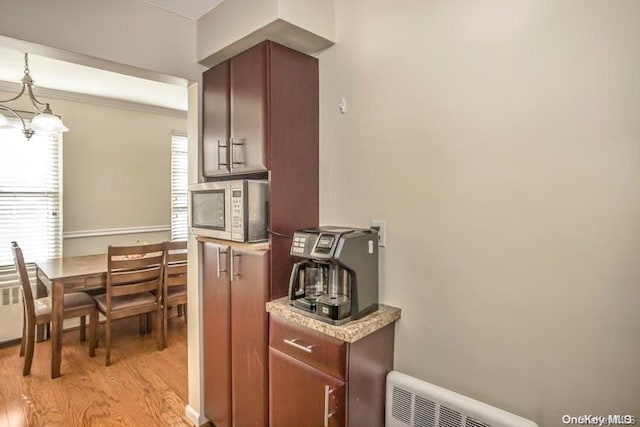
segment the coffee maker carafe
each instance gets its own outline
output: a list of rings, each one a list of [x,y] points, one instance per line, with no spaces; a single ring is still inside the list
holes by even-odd
[[[294,264],[290,280],[289,295],[293,308],[305,314],[323,321],[338,325],[364,316],[378,309],[378,256],[377,233],[374,229],[360,229],[329,226],[295,231],[290,255],[304,259]]]

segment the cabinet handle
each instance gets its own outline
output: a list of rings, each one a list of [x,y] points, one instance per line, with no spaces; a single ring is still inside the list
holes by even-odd
[[[234,271],[234,258],[238,258],[239,261],[241,257],[241,253],[236,253],[231,247],[230,252],[231,250],[230,265],[230,279],[232,283],[234,280],[234,276],[239,276],[242,274],[238,271],[236,274]]]
[[[331,389],[329,385],[325,385],[324,394],[324,427],[328,427],[329,422],[329,418],[335,414],[334,412],[330,413],[329,412],[329,398],[331,394],[335,391],[335,389]]]
[[[220,154],[220,150],[221,148],[225,148],[229,147],[226,145],[222,145],[220,140],[217,140],[217,151],[218,171],[221,167],[222,166],[228,166],[228,164],[229,163],[225,162],[224,163],[220,161],[221,158]]]
[[[217,265],[217,277],[219,278],[221,277],[221,273],[226,273],[228,269],[221,269],[221,263],[220,254],[222,253],[226,255],[227,255],[227,250],[222,250],[221,251],[219,247],[216,247]]]
[[[305,346],[297,343],[297,339],[291,339],[293,340],[285,339],[284,338],[283,342],[298,349],[304,351],[308,353],[312,353],[313,345],[311,345]]]
[[[243,165],[244,163],[245,162],[240,162],[234,161],[234,147],[239,146],[244,146],[244,142],[235,142],[235,138],[231,137],[230,138],[230,161],[232,169],[235,165]]]

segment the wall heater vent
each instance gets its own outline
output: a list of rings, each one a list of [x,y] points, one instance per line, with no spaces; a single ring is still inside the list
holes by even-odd
[[[409,376],[393,370],[387,377],[386,406],[386,427],[537,427],[536,423],[470,398]]]
[[[18,304],[21,302],[21,297],[20,286],[13,286],[11,287],[6,287],[1,289],[0,304],[1,306],[5,306],[9,305]]]

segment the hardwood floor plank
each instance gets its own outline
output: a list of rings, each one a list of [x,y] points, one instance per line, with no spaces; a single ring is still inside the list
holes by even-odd
[[[80,343],[78,331],[67,332],[63,335],[62,376],[54,380],[50,379],[50,341],[36,343],[31,375],[24,378],[21,374],[24,359],[19,357],[19,345],[0,349],[0,427],[47,426],[115,426],[191,426],[183,413],[187,403],[187,360],[186,327],[183,318],[179,318],[174,315],[169,322],[169,347],[162,351],[157,351],[155,332],[141,337],[138,332],[138,318],[126,319],[114,323],[112,354],[112,366],[104,366],[104,347],[99,347],[95,358],[88,357],[88,343]]]

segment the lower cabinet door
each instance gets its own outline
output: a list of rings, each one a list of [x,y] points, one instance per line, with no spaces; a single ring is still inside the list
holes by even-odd
[[[230,283],[228,273],[229,258],[230,248],[225,246],[208,243],[201,243],[203,254],[203,291],[204,375],[204,387],[205,413],[208,419],[217,427],[232,427],[231,398],[231,368],[230,347],[231,343],[230,330]]]
[[[273,348],[269,348],[269,363],[270,427],[306,426],[311,427],[340,427],[346,425],[346,383],[304,363]]]
[[[265,305],[269,298],[269,260],[268,251],[246,250],[239,250],[231,248],[229,270],[231,293],[231,348],[232,400],[233,425],[237,427],[265,427],[268,422],[268,376],[267,372],[268,354],[268,315],[265,310]]]

